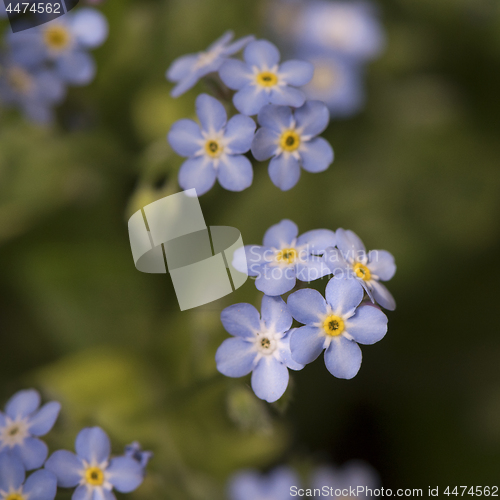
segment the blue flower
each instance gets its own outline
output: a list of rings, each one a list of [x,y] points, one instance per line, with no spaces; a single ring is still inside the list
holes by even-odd
[[[246,303],[235,304],[224,309],[221,314],[221,320],[224,327],[233,337],[225,340],[218,349],[216,353],[216,358],[217,369],[223,374],[230,377],[242,377],[252,372],[251,384],[256,396],[271,403],[277,400],[284,394],[288,384],[289,376],[287,367],[294,370],[301,370],[304,365],[294,362],[290,355],[289,341],[292,318],[283,300],[279,297],[262,297],[261,316],[255,307]]]
[[[54,473],[57,478],[58,486],[68,488],[77,487],[72,496],[72,500],[114,500],[115,496],[112,492],[113,488],[122,493],[127,493],[136,489],[143,482],[143,468],[139,462],[128,456],[121,456],[110,459],[111,446],[107,434],[99,427],[81,429],[76,439],[75,446],[77,454],[64,450],[59,450],[53,453],[45,464],[45,468]]]
[[[321,257],[328,247],[335,246],[336,241],[335,232],[323,229],[309,231],[298,237],[298,226],[287,218],[272,226],[264,233],[263,246],[253,245],[248,245],[236,251],[233,260],[233,266],[241,272],[248,272],[249,276],[257,277],[255,284],[257,289],[271,296],[281,295],[293,289],[297,279],[309,282],[332,273]]]
[[[288,106],[282,106],[268,105],[262,108],[258,115],[258,121],[261,126],[255,135],[251,148],[254,156],[258,161],[263,161],[272,157],[268,169],[272,182],[283,191],[289,190],[296,185],[300,177],[300,166],[309,172],[315,173],[325,171],[333,161],[334,155],[332,147],[325,139],[315,136],[322,132],[327,127],[329,120],[329,112],[324,103],[317,101],[308,101],[293,112]]]
[[[387,316],[376,307],[371,305],[359,305],[363,299],[364,292],[360,284],[355,279],[339,279],[334,277],[328,283],[325,291],[326,301],[318,291],[311,289],[298,290],[288,297],[288,306],[293,318],[306,325],[295,330],[291,335],[290,343],[292,358],[299,363],[306,364],[315,360],[325,348],[325,364],[330,373],[336,377],[347,379],[353,378],[360,369],[362,355],[358,344],[372,344],[382,339],[387,331]]]
[[[52,428],[59,414],[60,406],[58,402],[48,402],[40,408],[40,395],[35,389],[18,391],[7,403],[5,407],[5,414],[0,411],[0,452],[7,452],[21,460],[26,470],[31,470],[41,467],[45,461],[48,453],[47,445],[36,437],[46,435]]]
[[[183,56],[175,60],[168,69],[166,75],[167,79],[178,84],[171,91],[172,97],[177,97],[193,87],[198,81],[202,77],[212,72],[218,71],[221,66],[228,56],[232,55],[238,52],[255,38],[252,36],[248,36],[230,43],[234,35],[233,31],[227,31],[224,35],[213,43],[206,51]]]
[[[150,451],[146,451],[142,450],[140,443],[135,441],[125,447],[125,456],[132,458],[140,464],[143,469],[145,469],[149,461],[153,457],[153,453]]]
[[[26,479],[25,469],[20,459],[7,453],[0,453],[0,499],[5,500],[54,500],[57,490],[57,480],[53,473],[46,470],[38,470],[32,474]]]
[[[233,102],[237,110],[246,115],[256,115],[262,107],[269,103],[297,107],[304,105],[305,97],[303,92],[295,88],[304,85],[310,81],[313,75],[313,66],[305,61],[290,60],[279,65],[280,54],[276,46],[265,40],[258,40],[248,44],[244,51],[245,63],[238,60],[230,59],[221,66],[219,73],[222,80],[229,88],[237,91],[233,98]]]
[[[337,237],[337,248],[329,248],[325,253],[324,257],[326,263],[334,275],[338,277],[346,276],[358,280],[366,291],[372,302],[376,302],[386,309],[393,310],[397,307],[391,292],[379,281],[388,281],[394,276],[396,269],[394,257],[388,252],[384,250],[372,250],[367,253],[364,245],[360,238],[352,231],[339,228],[336,233]]]
[[[168,140],[173,149],[181,156],[190,157],[183,164],[179,172],[179,184],[184,190],[195,188],[199,196],[209,191],[217,179],[223,188],[232,191],[241,191],[252,185],[253,175],[252,163],[243,154],[250,149],[256,126],[255,122],[249,117],[241,115],[235,115],[228,122],[226,111],[220,102],[207,94],[200,94],[196,100],[196,111],[202,127],[190,119],[180,120],[173,125],[168,135]]]
[[[300,480],[295,472],[289,468],[283,466],[274,469],[269,474],[264,475],[255,470],[243,470],[233,475],[229,480],[227,489],[229,500],[286,500],[293,498],[291,494],[291,487],[300,485]]]

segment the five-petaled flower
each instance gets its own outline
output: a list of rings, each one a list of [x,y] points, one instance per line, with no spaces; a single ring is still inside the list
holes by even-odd
[[[233,102],[237,110],[246,115],[256,115],[263,106],[269,103],[297,107],[301,107],[305,100],[305,96],[303,92],[295,87],[304,85],[310,81],[313,75],[314,67],[306,61],[289,60],[279,65],[280,54],[276,46],[265,40],[258,40],[248,44],[243,53],[245,62],[232,59],[227,60],[221,67],[219,73],[222,80],[230,89],[237,90],[233,98]]]
[[[251,163],[243,154],[249,150],[254,136],[256,124],[250,117],[239,114],[234,116],[228,122],[226,112],[222,104],[216,99],[206,94],[200,94],[196,100],[196,111],[202,127],[191,119],[183,119],[174,123],[168,135],[168,140],[174,150],[181,156],[190,157],[183,164],[179,172],[179,184],[185,190],[195,188],[198,195],[206,193],[213,185],[217,178],[223,188],[232,191],[240,191],[249,187],[253,179],[253,171]]]
[[[293,318],[306,325],[292,331],[290,342],[292,357],[298,363],[306,364],[314,361],[325,348],[325,365],[332,375],[339,378],[350,379],[356,375],[361,365],[362,354],[358,344],[372,344],[382,339],[387,331],[387,318],[381,310],[371,305],[359,305],[363,299],[364,294],[362,286],[354,279],[333,277],[328,283],[325,291],[326,301],[318,291],[311,289],[299,290],[290,295],[287,302]]]
[[[261,316],[255,307],[246,303],[235,304],[224,309],[221,314],[221,320],[224,327],[233,337],[225,340],[218,349],[216,353],[216,362],[218,370],[223,374],[230,377],[242,377],[252,372],[251,382],[252,388],[258,397],[269,402],[273,402],[279,399],[285,391],[289,380],[288,368],[295,370],[303,369],[303,365],[296,362],[291,358],[289,342],[292,318],[283,300],[279,297],[262,297]]]
[[[120,492],[125,493],[135,490],[143,481],[143,466],[136,460],[128,456],[119,456],[110,459],[110,441],[106,433],[99,427],[82,429],[77,436],[75,444],[76,454],[66,450],[58,450],[51,455],[45,464],[45,468],[54,473],[57,478],[58,486],[68,488],[77,487],[72,496],[72,500],[114,500],[115,496],[112,492],[113,488]]]
[[[308,101],[293,112],[288,106],[282,106],[268,105],[262,108],[258,115],[258,121],[261,127],[255,135],[252,145],[252,153],[257,160],[262,161],[272,158],[268,169],[271,180],[278,187],[284,191],[288,190],[297,184],[300,176],[300,166],[309,172],[315,173],[326,170],[333,161],[334,155],[332,147],[325,139],[315,136],[322,132],[327,127],[329,120],[329,113],[325,104],[319,101]]]
[[[5,413],[0,412],[0,452],[7,452],[21,460],[26,470],[31,470],[41,467],[45,461],[48,453],[47,445],[36,437],[46,435],[52,428],[58,416],[60,409],[60,404],[56,401],[47,403],[40,408],[40,394],[35,390],[31,389],[17,392],[6,404]]]
[[[249,276],[257,277],[255,282],[256,288],[268,295],[273,296],[281,295],[293,289],[297,279],[308,282],[318,279],[331,273],[321,257],[327,247],[335,246],[336,240],[335,234],[332,230],[321,229],[309,231],[298,237],[298,226],[287,218],[272,226],[264,233],[263,246],[253,245],[248,245],[234,253],[233,265],[241,272],[248,272]]]
[[[388,281],[394,276],[396,269],[394,257],[388,252],[384,250],[372,250],[367,253],[364,245],[360,238],[352,231],[340,228],[336,231],[337,239],[337,248],[328,248],[324,255],[325,261],[334,275],[339,276],[345,275],[357,279],[366,291],[372,302],[376,302],[386,309],[393,310],[397,307],[392,295],[380,281]]]

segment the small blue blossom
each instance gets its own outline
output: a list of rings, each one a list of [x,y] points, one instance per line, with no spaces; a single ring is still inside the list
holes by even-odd
[[[329,113],[325,104],[319,101],[308,101],[293,112],[288,106],[282,106],[268,105],[262,108],[258,115],[258,121],[261,126],[255,135],[251,149],[254,156],[258,161],[263,161],[272,157],[268,169],[269,175],[273,183],[283,191],[289,190],[296,185],[300,177],[300,167],[309,172],[315,173],[325,171],[333,161],[334,155],[331,145],[323,138],[315,137],[327,127],[329,120]]]
[[[289,341],[292,318],[283,300],[279,297],[263,296],[260,317],[256,307],[246,303],[235,304],[224,309],[221,314],[221,320],[224,327],[233,337],[225,340],[218,349],[215,357],[218,371],[229,377],[242,377],[252,372],[251,382],[252,388],[258,397],[269,402],[273,402],[279,399],[286,390],[289,379],[288,368],[295,370],[301,370],[304,366],[291,359]]]
[[[291,489],[293,486],[298,487],[300,483],[298,476],[292,469],[283,466],[274,469],[269,474],[264,475],[255,470],[243,470],[233,475],[229,480],[227,489],[229,500],[286,500],[293,498],[291,494]]]
[[[356,279],[363,287],[372,301],[389,310],[393,310],[397,307],[395,301],[389,290],[379,281],[388,281],[394,276],[396,269],[394,257],[388,252],[384,250],[371,250],[368,254],[361,239],[352,231],[339,228],[336,233],[337,237],[337,248],[328,248],[324,255],[325,261],[333,274],[338,277],[346,276]]]
[[[4,452],[0,454],[0,499],[5,500],[54,500],[57,490],[57,481],[55,475],[49,471],[45,470],[39,470],[33,473],[26,479],[25,469],[21,460],[16,457]]]
[[[210,73],[218,71],[220,67],[227,58],[243,49],[250,41],[254,40],[254,36],[248,36],[230,43],[234,35],[233,31],[227,31],[222,37],[217,40],[205,51],[180,57],[173,62],[167,71],[166,78],[171,81],[177,83],[171,92],[172,97],[177,97],[189,90],[197,83],[200,78]]]
[[[142,450],[140,443],[135,441],[125,447],[125,456],[132,458],[138,462],[144,470],[145,469],[149,461],[153,456],[153,453],[150,451],[146,451]]]
[[[297,363],[306,364],[312,362],[325,350],[325,365],[332,375],[339,378],[350,379],[356,375],[360,368],[362,356],[358,343],[365,344],[373,344],[382,339],[387,331],[387,318],[381,310],[371,305],[359,305],[363,299],[364,294],[362,286],[354,279],[339,279],[334,277],[328,282],[325,292],[326,301],[318,291],[311,289],[298,290],[288,297],[288,306],[293,318],[306,325],[295,330],[291,335],[290,344],[292,357]]]
[[[246,115],[255,115],[267,104],[281,105],[299,107],[304,104],[305,96],[303,92],[295,87],[303,86],[310,81],[313,75],[314,68],[311,64],[305,61],[292,60],[279,64],[280,54],[275,45],[265,40],[258,40],[248,44],[244,51],[244,62],[233,59],[227,60],[221,67],[219,73],[222,80],[230,89],[237,90],[233,98],[233,102],[237,110]]]
[[[58,486],[66,488],[77,487],[72,496],[72,500],[115,500],[115,496],[112,492],[113,488],[122,493],[127,493],[133,491],[142,483],[144,474],[142,465],[134,459],[128,456],[121,456],[110,459],[111,444],[107,434],[99,427],[81,429],[76,439],[75,446],[77,454],[64,450],[59,450],[51,454],[44,467],[56,475]]]
[[[0,452],[7,452],[21,460],[26,470],[31,470],[41,467],[45,461],[48,453],[47,445],[36,437],[46,435],[52,428],[59,414],[60,406],[58,402],[48,402],[40,408],[40,395],[35,389],[18,391],[7,403],[5,407],[5,413],[0,412]]]
[[[248,272],[249,276],[257,277],[255,284],[257,289],[271,296],[281,295],[293,289],[297,279],[308,282],[318,279],[332,273],[321,257],[328,247],[335,246],[336,239],[334,231],[323,229],[309,231],[298,237],[298,226],[287,218],[278,223],[272,226],[264,233],[263,246],[253,245],[248,245],[236,251],[233,260],[233,266],[241,272]]]
[[[200,94],[196,100],[196,109],[201,126],[189,119],[178,120],[172,127],[168,135],[168,140],[173,149],[180,155],[188,158],[181,167],[179,173],[179,183],[183,190],[195,188],[198,195],[202,195],[211,189],[217,179],[223,188],[232,191],[241,191],[247,188],[252,184],[253,176],[252,164],[243,154],[249,150],[254,136],[256,124],[250,117],[239,114],[234,116],[228,122],[226,112],[222,104],[214,98],[206,94]]]

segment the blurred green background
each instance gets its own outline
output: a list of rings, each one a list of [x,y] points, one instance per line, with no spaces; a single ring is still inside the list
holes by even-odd
[[[175,101],[163,73],[175,57],[203,49],[228,28],[242,35],[266,36],[266,3],[237,0],[114,0],[101,5],[110,22],[110,38],[96,53],[99,76],[91,86],[71,90],[53,128],[33,127],[14,111],[0,113],[0,402],[21,388],[34,387],[63,403],[61,417],[47,440],[52,451],[60,447],[70,448],[80,427],[100,424],[111,436],[117,453],[135,438],[155,453],[145,483],[129,497],[184,500],[221,499],[226,477],[239,468],[253,466],[263,470],[285,462],[305,471],[317,463],[365,459],[379,471],[385,488],[495,484],[500,466],[500,390],[497,262],[500,249],[500,65],[500,5],[497,0],[379,0],[388,39],[387,52],[367,69],[367,108],[355,118],[333,122],[325,134],[335,149],[336,161],[325,174],[303,174],[298,186],[281,193],[269,180],[266,163],[256,163],[253,186],[242,193],[227,192],[217,185],[200,199],[207,224],[237,226],[246,244],[260,243],[265,230],[285,217],[296,221],[301,232],[318,228],[349,228],[359,234],[369,248],[384,248],[394,253],[399,270],[389,286],[399,306],[389,317],[389,333],[379,344],[363,347],[364,359],[360,373],[351,381],[332,378],[321,359],[292,375],[292,382],[283,400],[271,406],[253,397],[248,379],[229,379],[217,373],[213,355],[226,334],[218,320],[221,309],[235,302],[261,303],[251,280],[235,293],[205,307],[180,314],[169,276],[138,273],[133,266],[126,223],[131,212],[176,190],[176,172],[182,160],[170,150],[164,138],[173,121],[193,115],[195,95],[206,89],[202,84]],[[325,281],[313,285],[323,290]]]

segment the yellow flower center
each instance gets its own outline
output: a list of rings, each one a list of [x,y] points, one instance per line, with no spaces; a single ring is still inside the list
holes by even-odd
[[[292,130],[288,130],[283,133],[280,139],[280,145],[283,150],[291,152],[297,150],[300,145],[300,136],[296,132]]]
[[[271,345],[271,343],[269,339],[265,337],[263,338],[262,338],[260,342],[262,347],[266,349],[269,349]]]
[[[24,500],[24,496],[18,493],[9,493],[5,498],[5,500]]]
[[[93,486],[101,486],[104,482],[104,474],[102,470],[98,467],[90,467],[86,469],[85,474],[85,479],[87,483]]]
[[[296,260],[297,256],[297,251],[293,248],[287,248],[289,249],[284,249],[278,252],[276,256],[276,260],[279,262],[287,262],[285,263],[290,264],[292,263]]]
[[[371,278],[371,273],[369,269],[364,265],[360,263],[356,263],[353,267],[353,269],[356,275],[360,278],[368,282]]]
[[[214,158],[219,157],[222,153],[223,152],[223,148],[217,141],[213,140],[210,140],[206,142],[205,147],[206,153],[210,156]]]
[[[345,328],[343,319],[338,316],[334,315],[330,315],[323,321],[323,327],[327,335],[333,336],[337,336],[341,334]]]
[[[269,87],[276,85],[278,83],[278,79],[277,75],[273,73],[268,71],[265,71],[258,74],[257,73],[256,79],[257,83],[262,86]]]
[[[33,81],[30,75],[26,71],[18,67],[14,67],[9,69],[7,77],[10,84],[14,89],[22,93],[28,93],[32,87]]]
[[[44,35],[44,40],[46,44],[50,49],[57,50],[63,50],[68,47],[71,39],[70,35],[68,31],[65,27],[58,25],[60,26],[52,26],[46,29]]]

